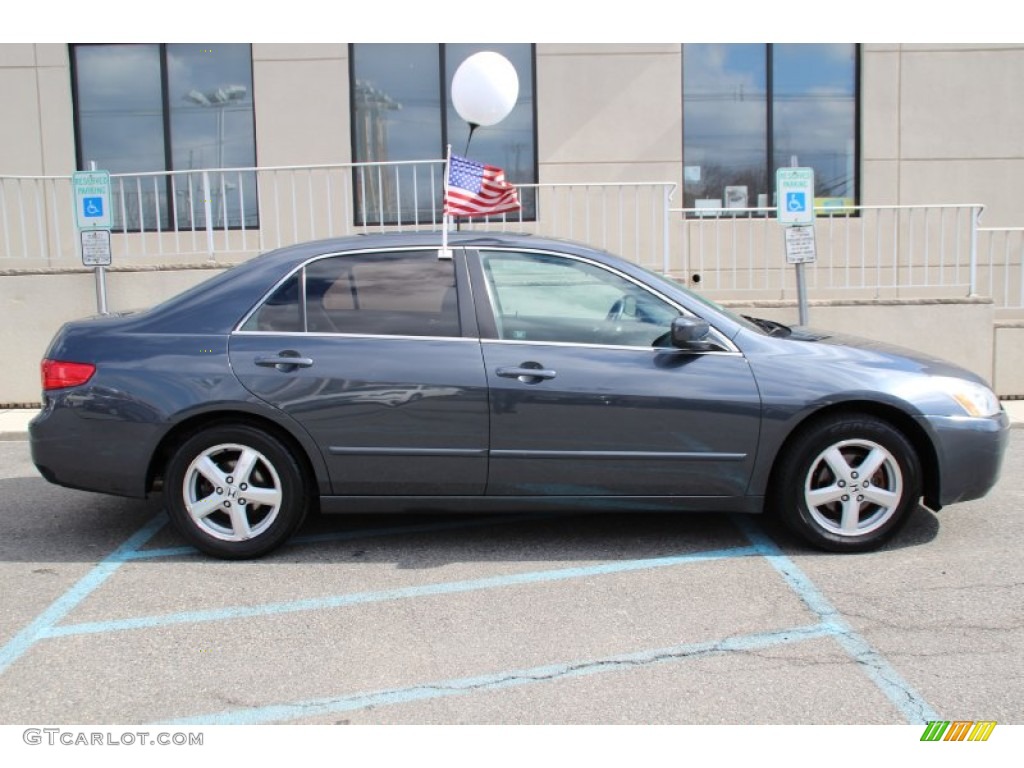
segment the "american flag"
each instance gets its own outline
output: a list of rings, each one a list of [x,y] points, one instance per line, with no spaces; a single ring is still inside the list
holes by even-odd
[[[521,208],[515,187],[506,181],[503,169],[483,164],[452,154],[449,164],[448,186],[444,197],[444,211],[445,215],[466,216],[477,216],[515,211]]]

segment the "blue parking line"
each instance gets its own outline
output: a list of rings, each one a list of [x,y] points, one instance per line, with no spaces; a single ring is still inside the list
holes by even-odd
[[[382,706],[386,706],[542,683],[625,670],[644,665],[671,663],[729,653],[755,651],[787,644],[828,637],[836,631],[823,623],[708,642],[684,644],[666,648],[646,650],[630,654],[508,671],[475,677],[459,678],[424,683],[416,686],[327,698],[320,698],[289,704],[241,709],[158,722],[163,725],[250,725],[310,718]]]
[[[451,582],[443,582],[372,592],[363,592],[284,602],[147,616],[123,619],[45,627],[40,637],[52,638],[217,621],[222,621],[339,608],[348,606],[430,596],[445,595],[522,585],[563,581],[601,575],[624,573],[760,554],[755,546],[740,546],[719,550],[664,557],[606,563],[588,566],[517,573],[485,578]]]
[[[747,556],[763,556],[821,622],[817,625],[718,641],[644,651],[634,654],[440,682],[412,687],[229,712],[174,721],[178,723],[248,723],[277,721],[500,688],[615,670],[631,666],[758,648],[819,637],[833,637],[910,723],[938,720],[939,716],[875,649],[843,620],[839,612],[791,560],[745,516],[733,516],[733,521],[752,544],[706,552],[518,574],[252,606],[246,606],[56,626],[127,561],[195,552],[189,547],[141,549],[167,522],[161,513],[141,528],[0,649],[0,675],[41,639],[321,610],[383,601],[462,593],[518,585],[553,582]],[[531,515],[403,526],[304,537],[308,543],[444,530],[547,517]]]
[[[866,640],[843,620],[841,614],[789,557],[785,556],[776,544],[745,516],[733,516],[733,521],[758,551],[785,580],[790,587],[810,609],[818,615],[824,624],[833,628],[836,640],[890,701],[902,712],[908,723],[923,723],[941,719],[938,714]]]
[[[517,515],[491,515],[478,518],[467,517],[443,522],[421,523],[379,528],[357,529],[295,536],[287,542],[286,547],[302,545],[374,538],[419,533],[428,533],[484,527],[491,527],[504,524],[573,517],[574,515],[556,515],[549,513],[533,513]],[[137,550],[126,555],[129,559],[138,560],[177,556],[202,555],[200,551],[190,546],[182,546]]]
[[[19,632],[0,649],[0,675],[39,640],[47,636],[54,626],[117,571],[139,547],[145,545],[167,522],[166,516],[161,513],[153,518],[84,576],[70,589],[55,601],[31,623]]]

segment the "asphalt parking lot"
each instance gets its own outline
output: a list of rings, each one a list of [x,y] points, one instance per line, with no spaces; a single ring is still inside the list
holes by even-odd
[[[296,540],[263,561],[228,563],[201,557],[167,528],[158,498],[145,503],[56,488],[37,476],[24,441],[0,442],[0,723],[235,724],[287,723],[420,724],[490,723],[679,724],[914,724],[936,719],[1024,722],[1024,686],[1020,686],[1022,545],[1024,430],[1014,429],[1000,484],[989,497],[934,513],[920,509],[893,546],[867,555],[828,555],[807,550],[769,520],[713,515],[573,515],[324,517],[311,519]]]

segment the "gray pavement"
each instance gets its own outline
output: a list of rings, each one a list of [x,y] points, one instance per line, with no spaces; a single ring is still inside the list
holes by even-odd
[[[141,502],[50,486],[34,471],[25,441],[0,442],[0,723],[234,724],[283,723],[336,724],[922,724],[928,720],[989,720],[1004,724],[1024,722],[1024,688],[1017,684],[1023,636],[1018,589],[1024,578],[1019,517],[1024,491],[1014,479],[1024,472],[1024,432],[1013,430],[1001,483],[984,499],[950,506],[937,515],[919,508],[893,543],[876,552],[845,557],[808,550],[771,520],[727,515],[609,514],[600,515],[312,516],[295,540],[263,560],[237,563],[210,560],[191,549],[167,526],[159,498]],[[906,732],[912,744],[921,738],[917,727]]]

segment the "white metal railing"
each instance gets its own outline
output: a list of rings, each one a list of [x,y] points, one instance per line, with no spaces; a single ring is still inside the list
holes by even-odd
[[[808,289],[819,293],[867,296],[877,298],[939,292],[949,295],[970,295],[978,292],[977,225],[983,206],[979,204],[956,205],[850,206],[839,208],[817,207],[814,228],[817,261],[804,266]],[[774,208],[707,209],[703,208],[672,208],[681,217],[682,241],[682,274],[701,291],[723,296],[789,298],[796,296],[794,270],[787,266],[783,228],[776,221]]]
[[[297,242],[374,230],[437,229],[442,226],[443,159],[420,161],[222,169],[112,175],[115,263],[179,264],[201,260],[236,259]],[[674,275],[715,298],[795,298],[794,270],[786,264],[783,234],[773,208],[705,209],[671,207],[676,185],[670,182],[520,184],[521,212],[460,223],[461,228],[527,232],[576,240],[613,251],[645,266]],[[1024,228],[980,228],[981,204],[959,205],[863,206],[818,209],[815,225],[817,261],[804,267],[808,290],[815,296],[890,297],[979,294],[991,296],[999,308],[1024,309]],[[0,176],[0,268],[65,267],[80,263],[71,176]]]
[[[978,227],[979,245],[979,282],[981,292],[992,297],[997,308],[1007,310],[1024,310],[1024,228],[1000,228]]]
[[[112,175],[113,259],[165,264],[250,255],[293,243],[375,230],[438,229],[443,225],[442,203],[444,160],[196,170]],[[602,183],[520,185],[521,212],[463,222],[462,228],[512,230],[576,239],[611,250],[656,269],[667,267],[669,254],[669,207],[676,185],[670,182]],[[69,265],[79,260],[71,177],[0,177],[0,266]]]

